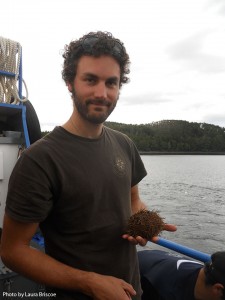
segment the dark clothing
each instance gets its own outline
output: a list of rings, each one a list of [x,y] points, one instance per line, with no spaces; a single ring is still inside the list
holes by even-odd
[[[105,127],[101,136],[97,139],[89,139],[76,136],[68,132],[61,127],[56,127],[50,134],[38,141],[24,152],[17,163],[10,180],[6,207],[6,211],[11,217],[23,222],[40,222],[40,227],[45,238],[46,253],[58,260],[75,268],[113,276],[123,279],[132,284],[138,293],[137,299],[140,299],[139,273],[136,248],[121,237],[126,231],[126,223],[131,214],[131,187],[137,184],[147,174],[136,148],[130,139],[123,134]]]
[[[139,263],[141,278],[143,293],[142,299],[145,300],[194,300],[194,290],[196,281],[200,270],[203,266],[202,263],[188,259],[178,255],[159,250],[145,250],[138,252]]]

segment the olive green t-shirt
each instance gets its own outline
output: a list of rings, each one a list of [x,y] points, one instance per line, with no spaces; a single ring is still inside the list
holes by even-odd
[[[131,214],[131,187],[139,183],[146,174],[142,161],[134,144],[127,136],[104,126],[101,136],[97,139],[90,139],[79,137],[68,132],[61,127],[56,127],[52,132],[26,149],[18,161],[11,175],[6,204],[6,212],[14,219],[25,222],[38,222],[45,238],[45,245],[46,253],[58,260],[75,268],[121,278],[132,284],[138,294],[135,299],[140,299],[140,292],[139,273],[136,250],[135,246],[130,244],[127,240],[122,239],[122,235],[125,233],[127,221]],[[64,299],[81,299],[71,297],[71,291]],[[59,294],[66,295],[67,291],[60,291]]]

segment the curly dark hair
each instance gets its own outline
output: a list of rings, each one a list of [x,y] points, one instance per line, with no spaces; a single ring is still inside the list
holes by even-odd
[[[91,32],[85,35],[79,39],[72,41],[69,45],[65,45],[63,55],[64,61],[62,73],[62,77],[66,84],[73,82],[76,75],[77,66],[80,58],[85,55],[90,56],[99,57],[102,55],[108,55],[112,57],[117,61],[120,66],[120,87],[125,83],[129,82],[129,79],[126,75],[130,73],[130,68],[129,70],[130,62],[129,57],[123,44],[120,40],[113,37],[111,33],[107,32],[98,31],[96,32]]]

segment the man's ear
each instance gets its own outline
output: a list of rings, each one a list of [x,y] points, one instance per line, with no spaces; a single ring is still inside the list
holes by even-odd
[[[223,284],[217,283],[213,285],[213,292],[216,297],[218,297],[218,299],[221,299],[222,295],[223,297],[224,286],[222,285]]]
[[[67,83],[68,90],[71,92],[72,92],[72,85],[69,83]]]

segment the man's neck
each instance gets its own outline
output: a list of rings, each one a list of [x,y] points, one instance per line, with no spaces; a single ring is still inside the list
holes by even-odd
[[[72,115],[68,121],[62,127],[71,133],[76,135],[79,136],[91,139],[97,139],[102,134],[103,124],[93,124],[87,121],[82,120],[79,118],[78,118],[72,114]]]
[[[205,281],[205,279],[204,268],[202,268],[199,273],[198,276],[195,287],[194,291],[194,295],[196,300],[208,300],[212,299],[211,290],[210,291],[210,286],[206,286]]]

